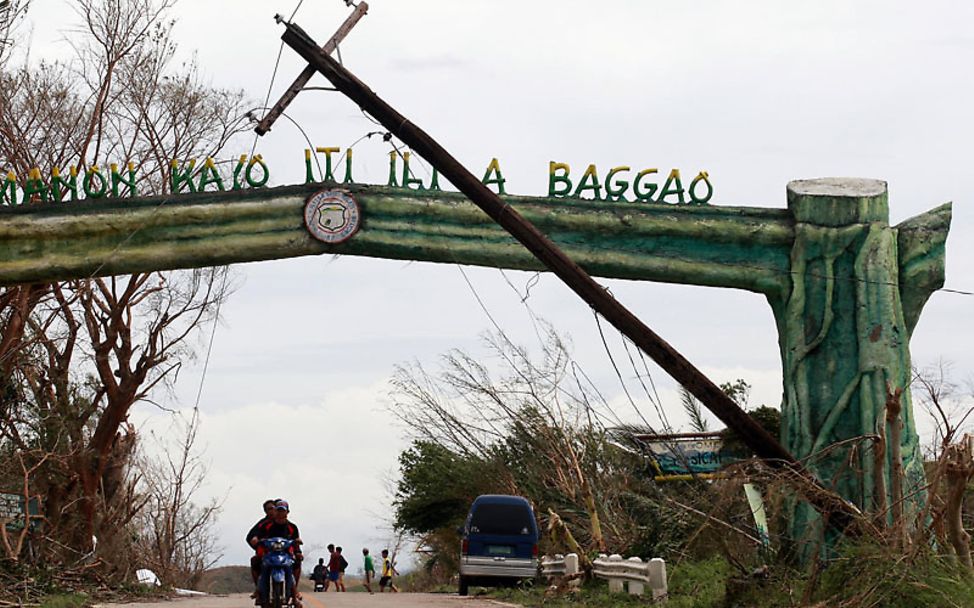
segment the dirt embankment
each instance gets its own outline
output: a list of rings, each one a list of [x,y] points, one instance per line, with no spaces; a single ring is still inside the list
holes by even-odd
[[[197,590],[212,594],[248,593],[254,589],[249,566],[227,566],[208,570],[203,576]]]

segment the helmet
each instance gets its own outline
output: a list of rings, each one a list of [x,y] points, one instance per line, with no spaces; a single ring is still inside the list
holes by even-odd
[[[283,500],[278,500],[275,504],[275,509],[278,510],[283,510],[287,512],[289,512],[289,505],[287,501]]]

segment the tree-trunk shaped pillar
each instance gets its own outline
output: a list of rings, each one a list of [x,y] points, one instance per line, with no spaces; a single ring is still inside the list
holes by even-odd
[[[794,239],[790,259],[791,288],[780,303],[771,300],[778,326],[783,369],[782,442],[798,458],[804,460],[818,478],[865,511],[884,513],[888,520],[896,499],[890,474],[896,452],[901,454],[906,518],[914,513],[925,477],[908,387],[911,375],[909,341],[923,304],[944,280],[944,245],[951,213],[947,205],[895,227],[890,227],[886,182],[874,180],[834,178],[791,182],[788,187],[788,207],[794,218]],[[816,516],[807,503],[798,503],[791,519],[793,539],[797,541],[814,539],[821,528]],[[902,390],[898,433],[886,421],[886,399],[898,389]],[[877,445],[876,437],[900,437],[900,450]]]

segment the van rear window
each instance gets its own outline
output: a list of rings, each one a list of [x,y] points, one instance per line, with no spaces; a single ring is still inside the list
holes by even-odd
[[[477,507],[473,514],[470,525],[470,531],[475,533],[505,535],[524,535],[533,533],[534,525],[530,511],[522,505],[508,504],[482,504]]]

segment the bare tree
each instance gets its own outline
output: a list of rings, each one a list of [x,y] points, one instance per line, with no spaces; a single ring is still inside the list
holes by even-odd
[[[137,517],[141,560],[168,585],[186,588],[195,588],[206,570],[214,565],[221,555],[216,545],[212,528],[221,508],[220,500],[213,499],[200,506],[195,500],[206,475],[207,467],[196,445],[200,424],[199,411],[194,409],[188,420],[178,411],[173,416],[173,426],[165,436],[152,434],[161,456],[148,453],[144,444],[137,466],[140,476],[140,486],[149,501]]]
[[[914,370],[913,391],[916,401],[923,406],[935,424],[934,439],[928,451],[932,457],[932,472],[928,475],[927,506],[922,514],[923,520],[930,519],[930,526],[920,525],[917,534],[926,534],[929,530],[944,549],[952,553],[970,572],[974,573],[974,564],[971,557],[971,535],[965,530],[963,518],[965,502],[969,494],[968,486],[974,475],[974,435],[968,434],[962,435],[969,427],[974,409],[974,388],[964,393],[952,379],[951,366],[942,360],[936,365],[920,370]],[[928,540],[920,537],[918,544]]]
[[[13,36],[15,32],[15,27],[22,16],[26,13],[29,4],[29,0],[0,0],[0,65],[2,65],[6,59],[8,51],[13,44]]]
[[[125,469],[135,447],[136,433],[126,422],[131,407],[176,373],[192,345],[187,342],[195,328],[214,317],[216,303],[225,296],[223,279],[228,269],[219,268],[164,275],[147,274],[52,285],[52,296],[39,304],[29,323],[29,345],[19,349],[10,379],[15,385],[15,398],[6,401],[5,415],[0,421],[0,436],[22,451],[37,450],[52,456],[40,471],[45,477],[33,485],[44,490],[49,533],[61,535],[60,542],[86,552],[92,536],[102,536],[101,530],[117,529],[131,520],[140,504]],[[103,550],[110,550],[110,544],[102,543]]]
[[[951,363],[942,360],[935,364],[921,369],[914,368],[912,390],[916,402],[922,406],[935,425],[933,441],[928,449],[928,456],[936,460],[946,447],[959,437],[973,420],[974,408],[974,386],[966,394],[953,378]]]
[[[98,554],[124,569],[130,566],[107,540],[127,538],[113,532],[130,524],[144,500],[128,470],[138,437],[126,420],[132,406],[175,377],[182,360],[191,355],[194,331],[214,317],[218,305],[228,294],[227,268],[166,273],[152,273],[51,284],[0,288],[0,368],[5,382],[0,397],[0,448],[26,455],[32,491],[43,493],[50,551],[64,560],[91,552],[93,536],[99,536]],[[170,188],[171,160],[214,155],[247,126],[242,92],[207,87],[194,61],[174,66],[175,49],[168,12],[174,0],[80,0],[74,5],[80,21],[71,38],[73,54],[63,61],[14,64],[7,53],[0,62],[0,169],[14,171],[21,183],[35,166],[47,175],[55,168],[78,167],[79,172],[114,161],[135,163],[141,175],[138,195],[166,193]]]

